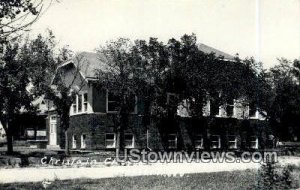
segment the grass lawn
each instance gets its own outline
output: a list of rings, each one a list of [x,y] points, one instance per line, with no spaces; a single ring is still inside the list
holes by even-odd
[[[120,177],[105,179],[87,179],[65,180],[66,181],[57,180],[51,183],[46,189],[72,189],[76,190],[85,189],[91,189],[95,190],[102,189],[107,189],[111,190],[116,189],[138,189],[173,190],[191,189],[200,190],[216,190],[221,189],[230,190],[255,189],[255,185],[258,180],[258,175],[256,171],[250,170],[246,170],[244,171],[210,173],[188,174],[182,176],[149,176],[127,177]],[[4,184],[0,184],[0,189],[45,189],[40,181],[39,183],[24,183]],[[300,173],[299,170],[293,173],[294,179],[295,179],[293,187],[299,187],[300,183]]]
[[[225,172],[213,173],[187,174],[183,176],[150,176],[128,177],[121,177],[105,179],[101,179],[93,180],[87,179],[67,180],[65,181],[57,180],[47,187],[47,189],[92,189],[96,190],[101,189],[147,189],[166,190],[189,189],[213,189],[232,189],[230,190],[239,189],[251,189],[255,184],[256,179],[258,175],[253,171],[248,170],[244,171]],[[0,189],[44,189],[41,183],[16,183],[14,184],[0,184]]]

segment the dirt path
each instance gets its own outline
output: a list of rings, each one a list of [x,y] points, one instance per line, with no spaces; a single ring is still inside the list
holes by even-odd
[[[0,169],[0,183],[27,182],[36,182],[46,180],[52,180],[57,179],[61,180],[81,178],[92,178],[90,179],[108,178],[120,176],[129,176],[152,175],[181,175],[191,173],[205,173],[212,172],[231,171],[235,170],[258,169],[260,166],[260,164],[251,162],[252,163],[169,163],[167,164],[157,163],[150,165],[145,165],[121,166],[99,167],[92,167],[88,168],[84,167],[78,168],[49,168],[45,167],[41,168],[20,168],[4,169]],[[293,164],[300,165],[300,157],[290,157],[288,158],[280,158],[280,163],[285,164]]]

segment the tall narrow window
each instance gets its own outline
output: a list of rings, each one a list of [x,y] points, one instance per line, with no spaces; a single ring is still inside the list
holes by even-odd
[[[115,135],[114,133],[107,133],[105,136],[106,140],[105,138],[106,148],[115,148],[116,144],[116,140]]]
[[[210,102],[210,114],[211,116],[215,116],[219,115],[219,105],[217,101],[213,99],[211,99]]]
[[[74,101],[72,104],[72,111],[73,113],[77,113],[77,108],[76,101],[76,97]]]
[[[228,138],[228,148],[231,149],[237,149],[237,137],[233,135],[229,135]]]
[[[175,134],[169,134],[168,137],[168,145],[170,149],[174,149],[177,148],[177,135]]]
[[[234,116],[234,101],[235,100],[231,99],[227,102],[226,107],[226,111],[227,117],[231,117]]]
[[[257,111],[256,107],[254,103],[250,103],[249,106],[249,117],[254,117],[252,118],[256,117],[256,113]]]
[[[75,149],[77,148],[77,140],[75,135],[73,135],[72,138],[72,148]]]
[[[108,92],[107,95],[107,111],[110,112],[114,112],[118,111],[120,99],[118,96],[110,92]]]
[[[217,149],[221,148],[221,140],[219,135],[212,135],[211,138],[211,148],[213,149]]]
[[[125,148],[134,148],[134,135],[132,134],[125,134],[124,138],[125,142]]]
[[[137,96],[133,95],[132,96],[131,95],[129,99],[130,105],[130,107],[129,108],[131,113],[136,113],[137,111]]]
[[[77,106],[78,108],[78,112],[81,112],[82,110],[82,99],[81,95],[77,95],[79,96],[76,98],[78,98],[78,102]]]
[[[89,94],[85,93],[83,95],[83,108],[84,112],[87,112],[88,108],[88,95]]]
[[[250,148],[253,149],[258,149],[258,138],[255,136],[251,136],[250,139]]]
[[[84,149],[86,148],[86,135],[84,134],[82,135],[81,136],[81,148]]]
[[[196,135],[195,138],[195,148],[198,149],[203,149],[204,147],[204,142],[203,144],[204,140],[202,135]]]

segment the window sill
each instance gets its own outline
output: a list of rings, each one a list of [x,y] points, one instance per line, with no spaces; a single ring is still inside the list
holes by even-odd
[[[130,147],[125,147],[125,149],[134,149],[136,147],[132,146]]]
[[[120,112],[116,111],[107,111],[103,113],[112,114],[117,114]],[[128,113],[134,115],[139,114],[136,112],[130,112],[132,113]],[[103,112],[98,112],[101,113]]]
[[[105,149],[109,150],[116,149],[116,147],[105,147]]]
[[[73,113],[69,115],[72,116],[81,115],[85,114],[89,114],[92,113],[87,111],[85,112]]]

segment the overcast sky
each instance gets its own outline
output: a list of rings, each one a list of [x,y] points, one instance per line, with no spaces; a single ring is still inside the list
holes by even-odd
[[[292,60],[300,57],[300,0],[196,0],[88,0],[56,0],[43,16],[34,24],[32,33],[44,33],[47,28],[51,29],[59,41],[61,45],[69,45],[73,51],[92,51],[109,40],[116,39],[119,37],[127,37],[131,39],[147,39],[150,37],[155,37],[164,42],[173,37],[178,39],[184,34],[196,33],[199,43],[203,43],[225,52],[234,55],[239,52],[240,57],[253,56],[264,63],[265,69],[277,63],[276,57],[285,57]]]

